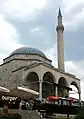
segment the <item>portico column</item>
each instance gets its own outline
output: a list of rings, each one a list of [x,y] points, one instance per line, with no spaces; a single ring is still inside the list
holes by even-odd
[[[42,82],[44,81],[40,80],[39,81],[39,98],[41,101],[42,97]]]
[[[58,96],[58,89],[56,85],[55,91],[55,95]]]
[[[79,96],[79,101],[81,107],[81,92],[80,91],[78,92]]]
[[[67,95],[69,98],[69,90],[67,90]]]

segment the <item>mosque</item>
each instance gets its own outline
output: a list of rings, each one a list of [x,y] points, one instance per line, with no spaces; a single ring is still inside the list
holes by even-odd
[[[64,63],[64,54],[63,39],[63,35],[64,27],[62,23],[62,16],[60,8],[59,7],[58,18],[58,24],[56,29],[57,33],[57,40],[58,58],[58,68],[56,68],[53,66],[52,65],[52,61],[45,56],[45,54],[38,49],[30,47],[22,47],[12,52],[9,56],[4,59],[3,58],[3,62],[0,66],[0,86],[13,90],[18,86],[24,86],[39,92],[39,98],[45,98],[50,95],[56,96],[60,96],[64,97],[69,96],[69,91],[73,89],[70,88],[70,85],[74,85],[78,90],[79,95],[79,99],[81,99],[80,93],[81,95],[80,84],[80,78],[79,80],[76,76],[69,73],[65,72]]]

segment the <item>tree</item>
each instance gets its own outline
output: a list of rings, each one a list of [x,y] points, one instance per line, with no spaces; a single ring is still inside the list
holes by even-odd
[[[77,115],[76,115],[75,119],[84,119],[84,106],[81,106],[78,111]]]

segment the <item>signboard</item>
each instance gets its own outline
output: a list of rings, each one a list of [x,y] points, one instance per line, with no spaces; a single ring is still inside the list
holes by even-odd
[[[6,95],[0,95],[0,101],[3,101],[1,102],[5,101],[9,102],[7,101],[16,101],[14,102],[19,101],[20,103],[21,98],[15,96],[14,98],[14,96]]]
[[[16,101],[17,99],[17,97],[13,97],[7,96],[2,96],[2,98],[0,99],[7,101],[5,100],[9,101],[7,100],[12,101]]]
[[[8,95],[0,95],[0,107],[2,107],[7,108],[3,106],[5,105],[6,107],[8,104],[9,109],[15,109],[19,108],[19,104],[21,100],[21,98]]]

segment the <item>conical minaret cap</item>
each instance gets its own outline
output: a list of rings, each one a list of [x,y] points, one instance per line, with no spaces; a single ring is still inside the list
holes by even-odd
[[[60,15],[62,17],[61,11],[59,6],[58,18]]]

